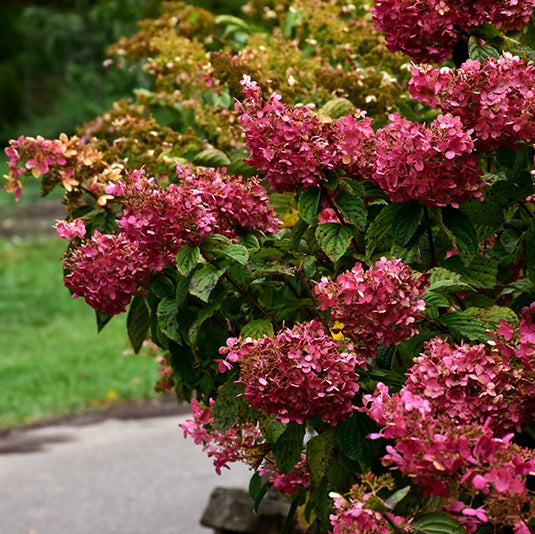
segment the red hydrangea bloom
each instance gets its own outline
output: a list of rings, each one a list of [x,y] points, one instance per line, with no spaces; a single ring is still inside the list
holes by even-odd
[[[184,437],[191,436],[194,440],[194,444],[203,444],[203,450],[213,461],[217,474],[220,475],[222,468],[230,469],[228,464],[236,462],[247,463],[246,451],[257,444],[261,437],[261,431],[251,423],[235,424],[224,433],[219,432],[215,426],[211,408],[214,402],[211,398],[208,407],[201,406],[195,398],[191,403],[193,419],[189,419],[178,425],[184,432]]]
[[[298,493],[303,488],[308,488],[311,483],[311,478],[306,459],[306,455],[302,454],[299,461],[289,473],[284,473],[277,469],[276,465],[271,461],[266,461],[258,470],[258,474],[262,476],[267,476],[269,481],[277,491],[288,496]]]
[[[465,130],[459,118],[451,115],[439,115],[430,125],[414,123],[396,113],[389,116],[391,122],[376,133],[376,160],[373,178],[392,200],[398,202],[413,200],[431,206],[457,205],[466,200],[474,198],[481,198],[480,188],[484,185],[483,174],[473,153],[474,145],[470,130]]]
[[[375,6],[372,11],[376,28],[385,34],[387,45],[391,51],[402,51],[408,55],[416,62],[441,62],[451,57],[453,49],[460,38],[469,33],[471,29],[484,23],[490,23],[499,27],[505,31],[519,29],[528,23],[535,0],[516,0],[512,2],[508,0],[375,0]]]
[[[357,344],[364,347],[372,354],[380,343],[388,345],[397,343],[414,335],[418,331],[415,322],[421,318],[425,304],[422,298],[427,281],[426,276],[414,271],[398,259],[387,260],[383,257],[365,272],[361,263],[357,262],[351,271],[347,271],[341,274],[333,281],[329,278],[324,278],[314,286],[323,311],[329,309],[333,319],[343,325],[342,330],[344,334]]]
[[[498,436],[512,430],[522,431],[535,415],[535,407],[533,401],[535,394],[535,384],[526,377],[524,369],[518,367],[519,361],[514,353],[508,355],[491,346],[480,344],[473,346],[466,344],[452,346],[441,338],[435,338],[426,344],[424,352],[421,356],[415,359],[415,363],[408,371],[404,391],[428,400],[435,413],[439,414],[443,413],[460,424],[485,423],[490,417],[489,426]]]
[[[374,133],[369,119],[365,119],[357,112],[358,117],[349,115],[334,122],[323,122],[311,113],[309,107],[283,105],[280,94],[274,93],[265,101],[258,85],[245,75],[243,83],[245,98],[243,104],[237,102],[236,109],[240,115],[239,121],[245,129],[246,145],[252,154],[246,161],[263,172],[270,187],[280,192],[295,192],[299,185],[305,187],[318,185],[321,181],[326,181],[325,172],[336,168],[346,169],[350,173],[367,177],[371,171],[371,143]]]
[[[254,408],[275,415],[284,423],[294,421],[301,424],[314,417],[320,417],[334,425],[352,413],[353,409],[352,400],[359,389],[357,369],[366,367],[365,359],[354,352],[351,345],[345,346],[325,333],[319,321],[313,321],[290,328],[285,328],[272,338],[265,336],[260,339],[229,338],[225,347],[220,348],[220,353],[227,355],[226,362],[221,362],[220,370],[224,370],[233,363],[240,363],[239,382],[245,385],[244,394]]]
[[[353,534],[357,533],[376,534],[390,534],[392,531],[388,523],[382,514],[372,509],[368,502],[373,495],[364,495],[362,499],[353,498],[349,501],[339,494],[331,493],[334,503],[334,512],[330,516],[330,521],[333,528],[332,534]],[[392,520],[399,524],[404,520],[400,517],[392,516]],[[401,532],[409,532],[400,526]]]
[[[394,445],[387,445],[383,463],[395,465],[405,476],[410,476],[425,494],[447,497],[458,495],[464,484],[469,484],[476,490],[495,499],[508,494],[512,496],[526,494],[526,476],[535,469],[535,459],[530,451],[512,443],[513,433],[498,439],[488,425],[470,424],[461,425],[445,412],[437,413],[428,400],[403,389],[397,394],[390,396],[388,388],[379,382],[375,394],[364,396],[364,411],[383,428],[379,433],[371,435],[372,440],[381,437],[395,440]]]
[[[83,297],[87,303],[100,313],[112,315],[124,312],[132,297],[139,293],[139,287],[148,282],[150,271],[147,265],[147,259],[134,243],[123,235],[108,235],[95,231],[90,239],[84,242],[79,246],[70,248],[63,259],[63,265],[67,272],[64,278],[65,286],[73,292],[73,297]]]
[[[484,150],[490,150],[504,144],[511,145],[519,141],[530,143],[535,142],[535,126],[532,118],[535,113],[535,68],[531,62],[527,63],[523,60],[506,52],[500,58],[488,57],[482,63],[468,59],[459,69],[452,70],[448,68],[434,69],[424,65],[411,68],[412,78],[409,84],[409,90],[412,96],[433,107],[438,107],[445,113],[449,113],[460,118],[465,128],[473,129],[476,146]]]
[[[161,188],[152,178],[147,178],[142,171],[134,171],[121,183],[112,182],[105,189],[106,193],[121,198],[125,206],[122,216],[116,221],[120,232],[116,235],[106,235],[96,231],[91,239],[69,250],[64,260],[64,266],[69,271],[65,278],[65,285],[74,292],[74,296],[83,296],[90,305],[100,312],[113,315],[125,310],[132,296],[138,294],[152,276],[174,262],[177,253],[184,244],[197,244],[207,235],[220,233],[234,239],[237,226],[275,232],[279,223],[266,195],[257,181],[253,179],[245,181],[239,177],[227,176],[224,171],[205,170],[194,174],[191,170],[178,167],[177,171],[182,181],[181,185],[172,184],[166,189]],[[58,225],[60,235],[82,237],[81,229],[77,229],[76,223]]]

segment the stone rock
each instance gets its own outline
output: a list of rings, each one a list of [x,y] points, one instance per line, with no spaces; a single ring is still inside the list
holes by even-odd
[[[229,534],[233,533],[254,534],[279,534],[290,507],[289,503],[274,492],[268,492],[262,501],[258,509],[258,513],[254,513],[254,504],[247,491],[242,489],[217,487],[213,490],[200,522],[202,526],[213,528],[216,534]]]

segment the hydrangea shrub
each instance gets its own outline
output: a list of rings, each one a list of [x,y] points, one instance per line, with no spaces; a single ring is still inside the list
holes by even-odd
[[[271,486],[290,501],[303,529],[338,534],[408,532],[432,534],[510,532],[535,533],[535,243],[533,94],[535,90],[533,1],[387,0],[348,2],[344,0],[253,0],[244,6],[244,17],[217,15],[181,2],[166,2],[160,19],[141,21],[139,33],[111,47],[117,64],[139,63],[154,79],[153,90],[140,90],[79,130],[79,135],[51,140],[21,136],[6,148],[9,164],[6,189],[20,198],[25,177],[42,178],[43,194],[63,186],[68,216],[55,224],[59,235],[70,242],[63,261],[66,287],[96,310],[99,327],[126,311],[129,339],[137,351],[148,337],[160,350],[161,376],[156,389],[175,392],[179,400],[191,401],[192,417],[180,426],[212,458],[217,473],[239,460],[252,468],[250,492],[257,505]]]

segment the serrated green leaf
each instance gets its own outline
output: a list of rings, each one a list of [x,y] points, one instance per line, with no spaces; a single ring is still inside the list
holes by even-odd
[[[189,327],[187,336],[190,346],[195,346],[197,342],[197,337],[202,326],[206,320],[213,316],[216,311],[222,306],[223,302],[222,300],[218,300],[209,304],[201,309],[194,320]]]
[[[321,248],[329,258],[331,261],[336,262],[342,257],[349,247],[354,234],[354,227],[347,225],[341,225],[334,223],[325,223],[317,226],[315,233],[316,238]]]
[[[254,511],[257,512],[260,504],[265,495],[272,484],[269,482],[264,483],[261,477],[256,471],[251,478],[249,484],[249,494],[254,503]]]
[[[482,62],[488,57],[500,58],[500,52],[493,47],[487,44],[482,44],[479,38],[474,36],[470,36],[468,44],[468,48],[469,58],[476,61]]]
[[[325,103],[319,110],[320,114],[324,114],[333,119],[337,119],[346,116],[346,115],[355,113],[356,106],[352,102],[345,98],[335,98]]]
[[[150,309],[144,296],[136,296],[132,301],[129,308],[127,316],[127,331],[130,342],[135,353],[137,354],[141,348],[143,343],[146,339],[150,323]]]
[[[226,256],[243,265],[247,263],[249,256],[248,249],[242,245],[236,244],[232,244],[223,248],[222,251]]]
[[[518,316],[511,308],[495,305],[488,308],[480,308],[472,307],[465,310],[464,313],[474,317],[478,320],[489,330],[494,330],[498,327],[501,320],[505,320],[512,325],[516,325],[518,322]]]
[[[232,163],[230,159],[223,151],[216,149],[207,149],[202,151],[195,155],[193,159],[193,164],[201,166],[215,168],[219,168],[226,167]]]
[[[473,289],[470,285],[462,280],[461,279],[458,273],[449,270],[444,268],[434,268],[430,270],[429,286],[427,290],[428,292],[432,291],[441,293],[446,292],[452,293],[459,291],[469,291]]]
[[[169,345],[170,362],[173,368],[186,384],[190,384],[190,387],[195,387],[198,377],[194,367],[195,358],[190,348],[186,344],[180,345],[170,340]]]
[[[307,443],[306,455],[308,468],[311,475],[314,486],[318,486],[327,473],[332,456],[333,451],[335,447],[335,438],[332,430],[329,430],[311,438]]]
[[[298,210],[301,218],[310,225],[315,224],[320,204],[321,196],[321,190],[316,187],[308,187],[300,195],[298,203]]]
[[[398,205],[393,221],[393,229],[394,241],[401,246],[405,246],[413,236],[420,222],[422,216],[423,210],[422,206],[416,202],[405,202]]]
[[[484,324],[471,314],[472,313],[462,312],[452,312],[442,315],[439,319],[442,324],[456,332],[462,337],[474,341],[483,341],[488,339],[486,333],[487,329]]]
[[[525,250],[526,265],[528,277],[535,282],[535,227],[532,225],[527,231],[524,238]]]
[[[270,416],[260,420],[260,428],[263,435],[266,439],[268,441],[272,444],[276,443],[280,437],[286,429],[286,425],[285,424]]]
[[[226,382],[220,389],[212,407],[212,413],[216,430],[223,434],[229,430],[239,419],[240,407],[243,402],[243,394],[244,388],[242,384],[237,384],[233,382]]]
[[[442,294],[438,292],[428,290],[424,295],[423,299],[427,307],[449,307],[450,303],[448,299]]]
[[[167,276],[163,274],[159,274],[154,277],[150,282],[149,289],[157,298],[162,299],[175,294],[175,286],[172,280]]]
[[[283,433],[273,445],[273,451],[278,469],[284,473],[289,473],[300,460],[303,448],[303,442],[305,431],[304,425],[299,425],[295,423],[289,423]]]
[[[454,247],[457,251],[464,262],[469,263],[474,257],[478,248],[478,243],[477,234],[472,220],[460,210],[448,207],[442,208],[442,227],[445,231]]]
[[[258,240],[257,237],[252,234],[246,234],[245,236],[241,236],[239,239],[239,243],[245,247],[246,248],[252,250],[258,249],[260,245]]]
[[[432,512],[416,519],[411,523],[411,527],[415,529],[415,534],[466,534],[466,530],[460,525],[460,523],[444,512]]]
[[[411,489],[411,486],[405,486],[405,487],[397,491],[387,498],[384,502],[387,507],[391,510],[395,509],[395,508],[409,493]]]
[[[208,302],[210,294],[217,284],[218,281],[225,272],[226,268],[217,269],[211,265],[204,265],[200,270],[195,271],[189,283],[188,289],[190,293],[205,302]]]
[[[472,200],[464,203],[459,209],[472,220],[475,224],[497,229],[503,224],[503,211],[497,203],[489,201],[482,202],[477,200]]]
[[[335,204],[342,214],[347,222],[356,226],[359,228],[364,228],[367,220],[367,212],[362,198],[348,192],[342,192],[335,201]]]
[[[379,244],[383,244],[386,236],[393,231],[393,223],[396,212],[398,208],[396,204],[387,204],[381,211],[369,226],[366,235],[366,254],[370,259]]]
[[[364,471],[368,470],[381,445],[379,440],[371,440],[367,438],[368,434],[372,433],[377,431],[377,427],[369,417],[362,413],[356,412],[347,419],[338,423],[334,430],[335,435],[340,445],[341,450],[349,459],[358,461]]]
[[[176,263],[178,271],[184,276],[188,276],[194,268],[198,263],[200,259],[200,249],[198,246],[184,245],[179,251],[176,258]]]
[[[183,341],[182,340],[179,330],[179,326],[177,312],[177,308],[175,298],[169,297],[162,299],[158,305],[156,314],[159,328],[168,338],[179,343]]]
[[[476,255],[468,265],[463,262],[461,258],[457,256],[453,256],[443,261],[442,265],[448,269],[457,273],[461,278],[465,282],[476,288],[494,288],[497,282],[498,270],[498,266],[493,260],[486,256]]]
[[[265,335],[269,337],[273,337],[274,333],[273,325],[269,320],[265,319],[255,319],[243,326],[240,332],[240,337],[244,339],[249,337],[253,339],[260,339]]]

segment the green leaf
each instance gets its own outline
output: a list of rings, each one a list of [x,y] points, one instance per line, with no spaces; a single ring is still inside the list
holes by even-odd
[[[472,200],[464,203],[459,209],[472,220],[475,224],[489,227],[495,229],[500,228],[503,223],[503,211],[497,203],[489,201],[482,202],[477,200]]]
[[[97,332],[100,333],[103,329],[114,316],[115,315],[100,314],[102,313],[96,312],[95,311],[95,315],[97,324]]]
[[[213,316],[216,311],[223,305],[223,300],[218,300],[209,304],[201,309],[194,320],[189,327],[187,337],[188,335],[188,341],[190,346],[196,346],[197,342],[197,337],[202,326],[206,320]]]
[[[432,291],[441,293],[443,292],[447,292],[451,293],[459,291],[471,291],[473,288],[461,279],[458,273],[453,272],[444,268],[434,268],[430,270],[430,283],[427,292],[431,292]]]
[[[488,339],[486,333],[487,329],[484,324],[467,310],[460,312],[452,312],[442,315],[439,319],[441,323],[451,329],[463,338],[467,338],[473,341],[484,341]]]
[[[194,369],[195,359],[190,347],[186,345],[180,345],[170,340],[169,345],[170,363],[177,374],[188,384],[194,388],[197,384],[198,376]]]
[[[393,221],[393,229],[394,239],[397,244],[404,247],[410,241],[419,225],[423,210],[422,206],[417,202],[406,202],[398,205]]]
[[[177,309],[175,298],[169,297],[162,299],[158,305],[156,314],[159,328],[168,338],[179,343],[183,342],[179,331],[179,327]]]
[[[219,389],[217,397],[212,407],[212,413],[216,430],[223,434],[229,430],[239,419],[240,407],[243,403],[243,397],[244,385],[231,382],[227,382]]]
[[[349,247],[354,234],[354,227],[347,225],[341,225],[334,223],[327,223],[325,224],[320,224],[316,229],[315,236],[321,248],[329,258],[331,261],[336,262],[342,257]]]
[[[162,299],[175,294],[175,286],[172,279],[167,276],[163,274],[159,274],[154,277],[150,282],[149,289],[157,298]]]
[[[198,246],[184,245],[179,251],[176,258],[176,264],[179,271],[183,276],[188,276],[197,264],[200,258],[200,249]]]
[[[393,231],[393,223],[398,207],[396,204],[389,204],[384,207],[378,215],[369,226],[366,235],[366,255],[371,258],[376,248],[381,244],[383,244],[388,233]]]
[[[477,255],[473,259],[467,266],[459,256],[453,256],[443,261],[442,265],[448,269],[457,273],[461,278],[465,282],[476,288],[494,288],[497,282],[498,270],[498,266],[493,260],[486,256]]]
[[[261,502],[271,485],[271,483],[269,482],[264,483],[261,477],[256,471],[251,478],[249,484],[249,494],[254,503],[254,510],[256,513]]]
[[[249,337],[253,339],[260,339],[265,335],[269,337],[273,337],[274,333],[273,326],[269,320],[265,319],[255,319],[243,326],[240,332],[240,337],[244,339]]]
[[[226,256],[243,265],[247,263],[249,256],[248,249],[244,246],[237,244],[232,244],[223,248],[222,251]]]
[[[415,534],[466,534],[465,529],[460,524],[460,523],[444,512],[433,512],[419,517],[411,523],[411,527],[415,529]]]
[[[311,475],[314,486],[318,486],[327,473],[335,446],[335,438],[332,430],[328,430],[316,436],[315,436],[308,441],[306,453],[308,469]]]
[[[533,225],[526,231],[524,239],[527,274],[531,281],[535,281],[535,228]]]
[[[315,224],[320,204],[321,194],[321,190],[316,187],[309,187],[300,194],[298,205],[298,210],[301,218],[306,222],[311,225]]]
[[[472,316],[482,323],[487,329],[492,331],[496,329],[502,319],[515,326],[518,322],[518,316],[511,308],[495,305],[488,308],[480,308],[472,307],[467,309],[464,313]]]
[[[144,296],[136,296],[132,301],[129,308],[127,316],[127,331],[130,342],[135,353],[137,354],[141,348],[143,343],[146,339],[150,323],[150,309]]]
[[[361,229],[365,227],[367,219],[367,212],[362,198],[348,192],[342,192],[335,201],[335,204],[341,212],[347,222],[356,226]]]
[[[398,490],[385,500],[384,503],[390,510],[393,510],[409,493],[411,489],[411,486],[406,486],[399,490]]]
[[[205,302],[208,302],[210,294],[217,284],[218,280],[225,273],[226,268],[217,269],[211,265],[206,265],[194,273],[190,281],[188,289],[190,293]]]
[[[427,307],[449,307],[450,303],[448,299],[443,294],[429,290],[424,294],[423,299]]]
[[[294,423],[289,423],[284,431],[278,439],[273,445],[273,451],[278,469],[284,473],[290,473],[300,459],[303,449],[303,442],[305,431],[305,426]]]
[[[349,114],[354,114],[356,107],[352,102],[345,98],[339,97],[341,98],[335,98],[326,102],[319,110],[320,114],[324,114],[333,119],[337,119],[345,116]]]
[[[240,237],[239,240],[240,244],[244,246],[246,248],[252,250],[258,249],[260,246],[259,242],[257,238],[257,237],[250,233]]]
[[[468,43],[468,48],[469,58],[477,61],[482,62],[488,57],[500,58],[500,53],[495,48],[487,44],[481,44],[479,38],[474,36],[470,36]]]
[[[232,163],[230,159],[225,153],[220,150],[216,149],[208,149],[202,151],[195,155],[193,159],[193,164],[201,166],[215,168],[220,168],[229,166]]]
[[[334,430],[335,435],[340,445],[342,451],[349,459],[358,461],[364,471],[368,470],[377,454],[381,445],[379,440],[371,440],[367,438],[368,434],[372,433],[377,431],[377,427],[369,417],[362,413],[356,412],[347,419],[338,423]]]
[[[442,226],[449,238],[452,244],[455,248],[464,262],[469,263],[474,257],[478,248],[478,241],[476,231],[472,220],[460,210],[448,207],[442,208]]]

